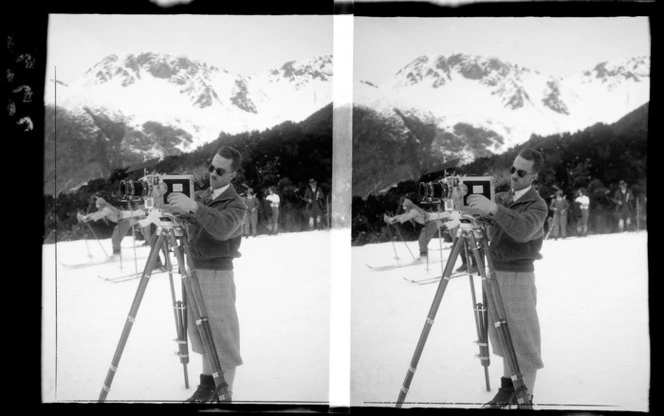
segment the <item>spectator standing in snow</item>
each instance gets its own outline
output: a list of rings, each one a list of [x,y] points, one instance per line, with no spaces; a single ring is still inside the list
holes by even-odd
[[[581,217],[577,225],[577,229],[578,235],[583,237],[587,236],[588,229],[589,213],[590,201],[588,197],[584,188],[580,188],[577,192],[577,196],[575,200],[579,207],[581,215]]]
[[[253,236],[255,237],[257,233],[258,213],[258,206],[259,202],[257,198],[254,196],[252,188],[248,188],[244,201],[247,207],[247,212],[245,216],[244,229],[244,235],[248,237]]]
[[[569,208],[569,204],[564,196],[562,191],[558,190],[550,205],[550,209],[553,211],[552,236],[557,240],[559,236],[564,239],[566,237],[567,215]]]
[[[278,234],[278,226],[280,207],[280,198],[276,191],[275,186],[270,186],[268,189],[268,195],[264,198],[269,202],[271,213],[270,220],[268,226],[268,228],[271,234]]]
[[[317,183],[312,177],[309,181],[309,185],[305,192],[304,197],[306,204],[306,210],[308,217],[308,222],[309,230],[320,229],[321,225],[321,217],[324,210],[324,196],[322,190],[317,185]]]
[[[614,193],[613,201],[616,205],[616,210],[618,217],[619,232],[627,231],[631,228],[631,218],[633,214],[635,201],[632,191],[628,189],[627,184],[624,180],[620,180],[619,185],[619,189]]]

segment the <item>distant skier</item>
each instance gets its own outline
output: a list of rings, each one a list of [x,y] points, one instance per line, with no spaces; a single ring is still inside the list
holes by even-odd
[[[418,206],[410,198],[403,197],[401,203],[404,213],[399,215],[393,216],[384,215],[384,221],[389,224],[402,223],[409,221],[419,224],[423,226],[418,237],[419,250],[420,256],[414,262],[426,262],[428,258],[428,245],[430,241],[439,229],[442,231],[447,228],[446,224],[451,218],[448,212],[437,213],[438,219],[432,220],[428,220],[427,212]],[[462,265],[457,271],[461,272],[467,270],[465,252],[461,251]],[[450,230],[451,234],[454,231]]]
[[[103,220],[116,223],[111,237],[113,253],[111,258],[118,258],[121,254],[121,243],[130,228],[139,219],[146,217],[146,213],[142,209],[132,210],[120,210],[109,203],[104,199],[100,197],[95,197],[95,204],[97,211],[87,214],[76,213],[79,221],[84,222]],[[151,239],[147,230],[141,229],[147,242]]]

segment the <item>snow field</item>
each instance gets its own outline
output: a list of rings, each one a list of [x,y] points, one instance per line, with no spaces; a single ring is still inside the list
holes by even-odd
[[[650,373],[647,232],[590,236],[582,239],[546,240],[542,252],[544,259],[535,263],[544,368],[539,371],[534,392],[536,406],[541,409],[566,409],[647,411]],[[406,282],[402,277],[417,278],[440,275],[440,264],[435,264],[429,272],[421,265],[377,273],[367,268],[364,263],[375,265],[393,262],[394,253],[390,243],[353,247],[352,266],[352,334],[351,405],[356,406],[394,406],[438,287],[438,283],[422,286]],[[489,368],[491,391],[486,392],[483,368],[478,358],[477,338],[469,279],[462,277],[451,280],[446,289],[403,407],[475,407],[491,399],[498,389],[502,370],[502,359],[492,354]],[[402,259],[410,256],[402,241],[395,245]],[[430,243],[430,257],[440,257],[436,239]],[[482,302],[480,281],[478,276],[474,281],[477,301]],[[416,248],[417,242],[409,242],[412,251]],[[448,248],[442,252],[445,260],[449,254]]]
[[[330,241],[328,232],[308,232],[244,239],[241,248],[242,257],[235,262],[235,278],[244,365],[238,367],[234,385],[234,401],[240,403],[327,403],[329,394],[330,306],[329,297]],[[135,258],[131,236],[123,239],[123,269],[117,262],[77,269],[68,268],[61,264],[79,263],[88,258],[84,241],[57,243],[57,264],[55,245],[44,245],[43,265],[43,401],[62,402],[97,401],[138,288],[138,279],[113,284],[97,278],[98,274],[111,277],[134,272],[136,257],[140,271],[147,261],[149,247],[137,246]],[[183,367],[177,355],[176,332],[168,274],[152,275],[145,291],[124,349],[106,401],[181,402],[190,396],[197,386],[201,369],[201,357],[190,350],[188,369],[190,389],[185,389]],[[87,242],[96,261],[105,257],[95,240]],[[181,277],[175,273],[173,280],[177,298],[180,299]],[[106,251],[110,253],[110,240],[101,240]]]

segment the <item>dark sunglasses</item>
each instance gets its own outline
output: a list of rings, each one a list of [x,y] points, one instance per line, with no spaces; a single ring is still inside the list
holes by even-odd
[[[510,174],[514,174],[516,171],[520,178],[522,178],[529,174],[531,174],[530,173],[524,170],[515,168],[513,165],[509,170]]]
[[[217,175],[221,176],[228,172],[222,168],[216,167],[215,166],[211,164],[209,167],[209,172],[216,172],[217,174]]]

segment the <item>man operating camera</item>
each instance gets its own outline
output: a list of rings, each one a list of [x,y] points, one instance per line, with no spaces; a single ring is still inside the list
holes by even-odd
[[[476,194],[467,197],[468,204],[481,216],[491,218],[489,255],[492,262],[496,278],[506,311],[512,341],[525,386],[532,398],[537,371],[542,368],[540,327],[536,307],[536,288],[533,262],[541,258],[540,252],[544,235],[543,225],[547,216],[547,206],[532,184],[536,180],[543,163],[542,153],[525,147],[516,157],[510,170],[511,191],[497,194],[495,203],[482,195]],[[518,403],[506,356],[494,327],[489,325],[489,334],[494,353],[503,358],[503,375],[500,389],[494,398],[484,406],[488,408],[504,408]]]
[[[190,214],[190,220],[187,227],[192,259],[201,290],[213,338],[230,396],[237,365],[241,365],[239,323],[235,305],[236,293],[233,270],[233,259],[239,256],[239,248],[241,243],[243,220],[246,210],[246,205],[230,183],[241,165],[241,154],[235,149],[223,146],[214,156],[209,167],[210,175],[210,188],[196,193],[193,199],[182,193],[174,192],[168,195],[168,203],[179,211]],[[208,357],[193,320],[193,313],[188,313],[188,328],[193,351],[202,355],[202,372],[197,390],[187,401],[196,403],[213,402],[217,400],[213,373],[214,369]],[[223,401],[230,401],[230,397],[226,397]]]

